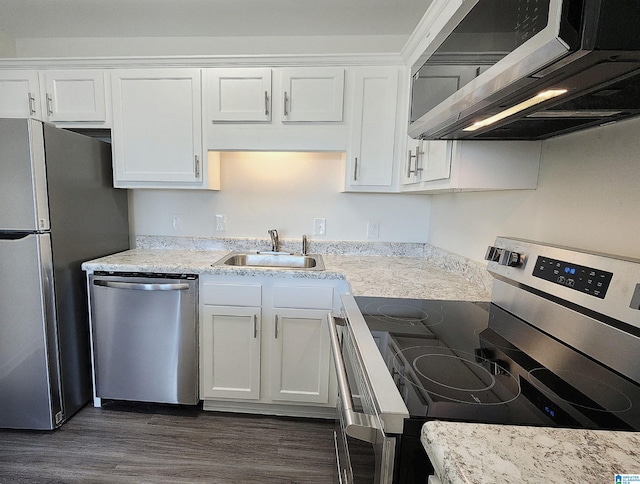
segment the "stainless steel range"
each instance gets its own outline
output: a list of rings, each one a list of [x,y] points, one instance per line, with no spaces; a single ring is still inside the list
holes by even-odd
[[[341,431],[336,436],[341,482],[396,483],[425,482],[432,469],[418,439],[423,422],[434,419],[505,424],[640,431],[640,270],[640,261],[552,246],[528,241],[499,237],[487,251],[488,269],[495,279],[490,303],[342,296],[346,318],[331,325],[340,395]]]

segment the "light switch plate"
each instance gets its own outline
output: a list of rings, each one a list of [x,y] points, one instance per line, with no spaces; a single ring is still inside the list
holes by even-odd
[[[326,235],[326,219],[324,218],[315,218],[314,221],[314,226],[313,235],[316,236],[322,236]]]
[[[227,221],[227,215],[225,214],[217,214],[215,215],[215,219],[216,225],[215,230],[219,232],[223,232],[226,231]]]

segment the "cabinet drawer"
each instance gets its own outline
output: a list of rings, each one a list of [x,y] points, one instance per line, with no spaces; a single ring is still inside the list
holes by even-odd
[[[262,303],[261,285],[227,284],[203,283],[201,290],[200,297],[202,304],[226,306],[237,306],[260,307]]]
[[[332,309],[333,305],[333,287],[302,287],[280,286],[273,287],[273,301],[274,307],[285,308],[316,309]]]

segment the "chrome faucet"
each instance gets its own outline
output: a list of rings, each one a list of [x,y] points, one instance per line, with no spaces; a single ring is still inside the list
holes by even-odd
[[[307,255],[308,253],[308,241],[307,236],[303,234],[302,237],[302,255]]]
[[[279,250],[279,240],[278,233],[276,229],[275,229],[267,231],[269,233],[271,240],[272,248],[272,252],[278,252]]]

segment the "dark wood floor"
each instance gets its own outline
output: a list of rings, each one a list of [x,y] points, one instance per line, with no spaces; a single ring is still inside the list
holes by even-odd
[[[333,483],[334,461],[333,422],[329,421],[255,416],[212,412],[193,409],[140,404],[131,406],[112,402],[99,410],[88,405],[55,432],[0,430],[0,483],[63,482],[182,483]]]

